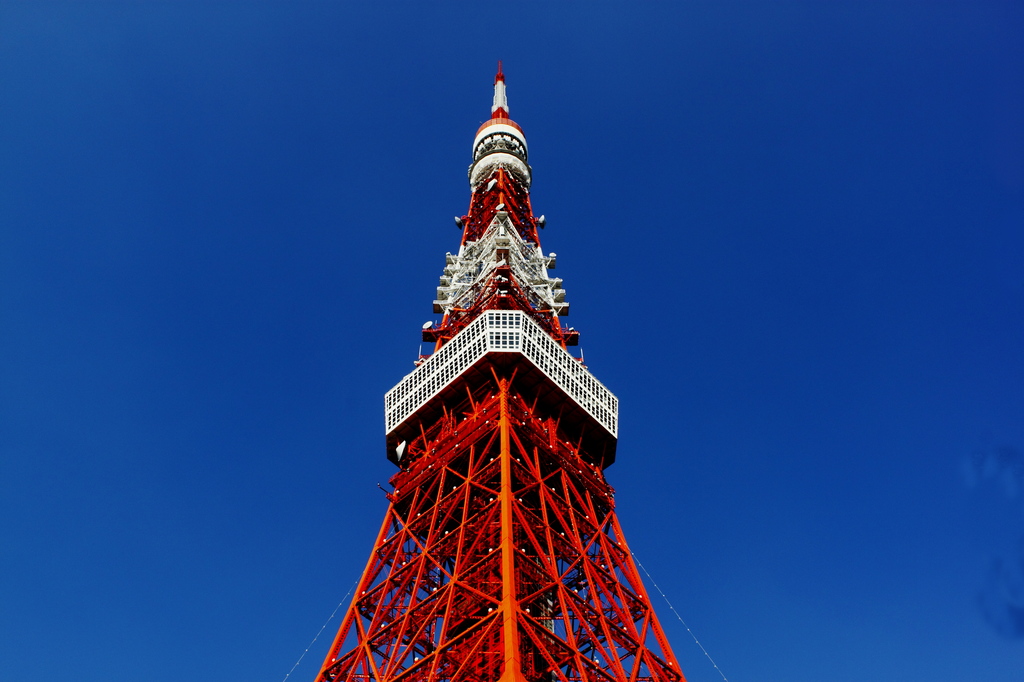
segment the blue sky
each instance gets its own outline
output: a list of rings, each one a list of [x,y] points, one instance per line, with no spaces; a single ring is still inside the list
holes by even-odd
[[[495,61],[504,59],[512,116],[527,132],[534,172],[533,207],[548,217],[543,247],[557,253],[588,366],[622,401],[618,462],[608,470],[630,545],[731,681],[1020,680],[1024,665],[1024,36],[1024,10],[1013,2],[760,2],[443,4],[298,2],[7,2],[0,3],[0,641],[3,678],[38,681],[71,670],[78,681],[282,679],[361,572],[385,510],[382,394],[411,369],[445,253],[459,245],[451,217],[467,210],[471,136],[488,113]],[[722,679],[664,605],[658,611],[691,682]],[[312,679],[338,620],[334,620],[290,679]]]

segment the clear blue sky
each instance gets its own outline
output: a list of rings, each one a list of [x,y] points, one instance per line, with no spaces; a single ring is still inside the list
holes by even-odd
[[[382,394],[412,368],[445,252],[458,248],[452,217],[468,208],[467,168],[473,131],[488,116],[495,61],[504,59],[512,115],[527,132],[534,171],[534,208],[549,218],[543,246],[557,254],[588,365],[622,400],[619,460],[608,472],[631,546],[732,682],[1021,681],[1024,667],[1024,8],[1017,2],[721,2],[627,3],[21,2],[0,2],[0,679],[22,682],[70,674],[78,681],[281,680],[362,570],[386,506]],[[691,682],[721,680],[666,606],[659,612]],[[312,680],[337,619],[290,679]]]

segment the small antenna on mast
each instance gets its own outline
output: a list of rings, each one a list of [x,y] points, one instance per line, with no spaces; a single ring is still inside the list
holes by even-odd
[[[505,82],[502,65],[502,61],[498,59],[498,68],[494,83],[494,96],[492,110],[492,118],[508,118],[508,106],[505,91]]]

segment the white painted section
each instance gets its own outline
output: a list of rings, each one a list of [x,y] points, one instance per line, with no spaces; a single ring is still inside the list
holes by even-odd
[[[500,133],[510,135],[519,141],[528,152],[528,148],[524,134],[514,127],[506,124],[496,123],[483,127],[474,139],[472,150],[475,156],[476,150],[480,143],[484,138],[493,134]]]
[[[532,305],[539,310],[552,309],[557,311],[568,306],[562,301],[556,301],[554,291],[563,288],[561,279],[548,277],[547,265],[551,261],[539,248],[522,239],[511,223],[507,213],[499,211],[480,239],[463,244],[458,255],[447,255],[444,273],[437,291],[436,311],[446,313],[453,307],[468,308],[498,264],[498,250],[508,250],[508,263],[517,282],[526,291]]]
[[[494,89],[494,93],[492,109],[492,115],[498,108],[502,108],[508,113],[508,108],[506,90],[504,80],[499,79],[495,81]]]
[[[522,311],[488,311],[481,315],[385,395],[386,433],[390,433],[483,357],[492,352],[519,353],[541,371],[570,399],[589,414],[613,436],[617,438],[618,399],[576,359],[551,338],[538,324]]]
[[[473,188],[496,171],[500,167],[504,168],[513,174],[528,187],[532,184],[532,177],[529,167],[519,158],[511,154],[499,152],[486,155],[472,165],[469,177],[470,187]]]

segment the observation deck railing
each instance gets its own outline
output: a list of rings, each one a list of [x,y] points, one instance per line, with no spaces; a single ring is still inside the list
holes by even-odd
[[[404,378],[385,395],[386,433],[390,433],[485,355],[493,352],[520,353],[613,436],[617,439],[618,399],[576,359],[549,336],[541,327],[522,311],[488,311],[483,313],[415,370]]]

